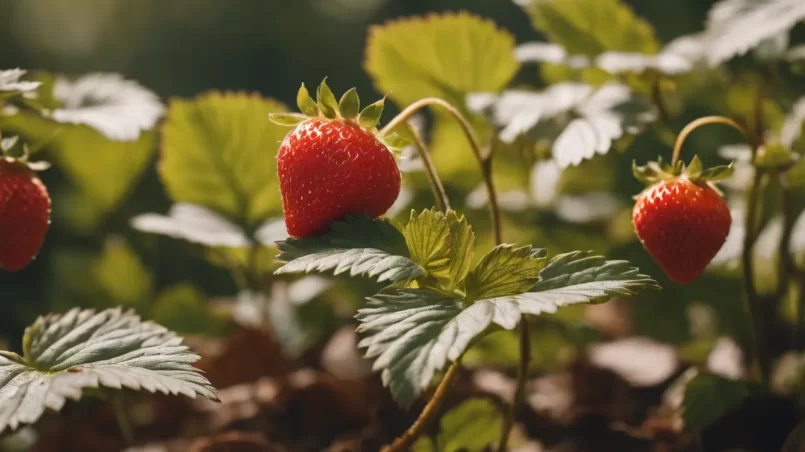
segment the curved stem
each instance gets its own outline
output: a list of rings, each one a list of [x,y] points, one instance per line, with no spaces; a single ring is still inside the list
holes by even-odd
[[[438,410],[448,390],[458,373],[460,366],[459,360],[455,360],[447,370],[442,380],[436,389],[433,396],[425,407],[420,415],[414,423],[404,434],[399,437],[390,445],[382,450],[382,452],[399,452],[408,451],[417,439],[422,433],[431,420],[438,412]]]
[[[682,146],[689,135],[696,129],[702,126],[712,124],[721,124],[730,126],[739,131],[747,140],[751,142],[750,136],[743,126],[742,126],[737,122],[729,118],[721,116],[706,116],[697,119],[691,122],[684,127],[678,136],[674,146],[671,164],[672,168],[676,164],[680,157]]]
[[[499,441],[498,452],[506,452],[508,445],[508,441],[518,412],[525,398],[525,389],[531,357],[531,345],[528,321],[524,318],[520,319],[520,336],[519,340],[520,358],[517,376],[517,381],[515,393],[508,413],[505,419],[502,427]]]
[[[441,180],[437,172],[432,160],[420,135],[416,129],[407,122],[407,126],[414,139],[414,145],[422,161],[426,171],[431,190],[434,196],[436,202],[436,206],[440,211],[445,212],[449,209],[449,200]]]
[[[493,177],[492,166],[492,160],[496,152],[496,146],[498,142],[495,134],[490,144],[489,150],[486,152],[485,156],[480,162],[483,178],[487,189],[489,206],[495,240],[495,244],[499,245],[503,243],[502,230],[502,219],[497,196],[497,192]]]
[[[795,220],[795,214],[792,196],[785,177],[782,173],[778,173],[778,177],[781,190],[781,206],[783,222],[783,233],[778,247],[779,261],[779,275],[777,287],[774,298],[777,300],[781,299],[788,291],[791,277],[796,271],[796,265],[790,251],[793,228]]]

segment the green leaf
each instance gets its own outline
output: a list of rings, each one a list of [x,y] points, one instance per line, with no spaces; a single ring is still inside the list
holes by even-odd
[[[309,119],[309,117],[303,114],[293,113],[270,113],[269,116],[270,121],[277,125],[284,126],[295,126]]]
[[[339,102],[339,112],[342,118],[349,119],[355,119],[358,115],[360,111],[360,100],[356,88],[352,88],[344,94]]]
[[[410,145],[410,141],[406,138],[396,133],[392,133],[381,138],[382,142],[391,150],[401,150],[405,148]]]
[[[488,399],[475,398],[466,401],[446,413],[440,420],[440,426],[439,433],[435,440],[435,445],[431,443],[431,439],[427,437],[420,438],[414,447],[415,451],[453,452],[472,451],[483,451],[497,442],[502,425],[502,416],[500,411],[492,401]]]
[[[206,298],[204,294],[192,284],[184,282],[167,287],[159,293],[153,303],[151,310],[151,316],[153,320],[181,334],[212,334],[217,330],[223,329],[222,323],[215,318],[205,304]]]
[[[350,276],[364,275],[376,279],[380,282],[392,282],[412,280],[426,274],[426,270],[413,261],[405,244],[405,238],[394,226],[384,220],[361,217],[349,217],[344,220],[333,223],[330,231],[319,236],[304,238],[293,238],[277,242],[280,253],[277,258],[286,263],[274,273],[277,274],[324,272],[332,271],[336,275],[349,272]]]
[[[149,164],[156,148],[157,136],[155,132],[142,132],[136,141],[110,141],[99,132],[85,125],[58,124],[33,113],[25,111],[14,115],[6,116],[0,115],[0,128],[5,132],[19,134],[33,147],[43,146],[50,151],[50,157],[56,165],[64,170],[71,182],[75,184],[86,197],[92,199],[106,212],[112,211],[137,183],[137,179]]]
[[[131,222],[132,227],[144,232],[154,233],[185,240],[207,246],[212,246],[236,248],[251,246],[251,242],[242,228],[214,211],[202,206],[184,203],[177,203],[172,206],[167,215],[163,215],[152,213],[142,214],[133,218]]]
[[[117,304],[136,305],[149,301],[154,289],[154,284],[152,276],[137,255],[124,240],[120,239],[107,240],[102,254],[92,263],[91,267],[87,269],[103,290],[105,295]]]
[[[297,95],[297,105],[301,112],[308,116],[313,117],[319,115],[319,110],[316,102],[312,99],[306,86],[302,83]]]
[[[698,156],[699,155],[695,155],[688,166],[687,165],[686,171],[688,175],[691,179],[695,179],[701,176],[704,168],[702,163]]]
[[[685,389],[682,407],[682,415],[686,428],[696,432],[700,432],[737,407],[746,399],[762,390],[755,383],[743,380],[731,380],[716,375],[699,372],[688,384]]]
[[[466,286],[467,299],[473,300],[520,294],[534,287],[546,262],[544,249],[532,249],[531,245],[515,248],[511,245],[504,244],[496,247],[488,254],[482,258],[476,267],[467,277]]]
[[[377,126],[384,110],[385,98],[384,98],[364,108],[361,112],[358,119],[359,124],[363,127],[369,129],[373,128]]]
[[[455,212],[449,211],[446,215],[434,209],[427,209],[418,214],[412,210],[410,219],[404,230],[405,239],[413,261],[425,269],[430,276],[437,279],[445,289],[450,290],[458,286],[468,273],[472,262],[472,252],[474,247],[475,237],[471,227],[464,216],[458,217]]]
[[[606,51],[620,51],[652,54],[657,52],[659,46],[654,34],[654,30],[648,22],[636,16],[632,10],[621,0],[577,0],[571,1],[531,0],[519,2],[529,15],[535,28],[546,36],[551,42],[560,44],[572,55],[580,54],[590,56],[596,56]]]
[[[276,151],[288,130],[265,120],[268,114],[284,111],[283,106],[274,100],[264,99],[256,95],[208,93],[191,100],[174,100],[170,106],[166,123],[163,128],[163,142],[160,172],[168,193],[175,202],[200,205],[226,216],[241,226],[255,226],[282,211],[276,174]]]
[[[23,340],[23,357],[4,352],[0,358],[0,432],[36,422],[48,408],[59,412],[68,399],[79,400],[84,389],[104,387],[114,389],[125,388],[170,394],[180,394],[192,398],[199,396],[218,401],[216,391],[192,364],[200,358],[181,345],[182,339],[163,327],[151,322],[143,322],[135,314],[116,308],[97,313],[93,310],[74,309],[62,315],[50,315],[40,318],[26,330]]]
[[[455,105],[463,105],[467,93],[485,91],[496,91],[506,86],[520,68],[514,56],[514,38],[508,33],[497,28],[495,23],[467,13],[453,13],[423,17],[407,18],[372,27],[367,45],[365,68],[372,77],[379,92],[386,93],[400,105],[408,105],[422,98],[434,96],[442,98]]]
[[[786,180],[788,185],[790,189],[796,189],[805,186],[805,159],[801,158],[785,173]]]
[[[332,91],[326,83],[326,77],[319,86],[317,92],[317,100],[319,109],[325,117],[332,119],[336,118],[338,110],[338,103]]]
[[[366,349],[366,357],[375,359],[373,370],[382,370],[382,380],[400,404],[410,406],[428,385],[436,372],[442,369],[448,361],[455,362],[465,351],[470,343],[487,330],[493,323],[509,331],[518,324],[523,314],[553,313],[560,307],[578,303],[598,301],[615,295],[630,296],[640,289],[657,288],[657,283],[622,261],[607,261],[602,257],[579,252],[556,256],[541,272],[542,280],[535,285],[531,292],[476,301],[464,310],[462,300],[427,289],[395,289],[369,298],[367,303],[359,310],[356,318],[361,324],[357,331],[364,336],[358,346]]]

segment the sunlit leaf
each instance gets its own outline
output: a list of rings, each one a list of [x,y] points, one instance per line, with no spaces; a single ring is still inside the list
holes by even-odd
[[[208,246],[220,246],[237,248],[250,246],[250,241],[242,228],[216,212],[205,207],[186,203],[177,203],[172,206],[167,215],[163,215],[152,213],[142,214],[132,219],[131,226],[141,231],[169,236]]]
[[[743,380],[733,380],[710,374],[700,372],[689,382],[685,388],[683,403],[683,417],[686,428],[698,432],[706,428],[723,416],[735,409],[746,399],[760,390],[755,383]]]
[[[426,270],[413,261],[406,246],[405,237],[387,221],[362,217],[349,217],[343,221],[332,223],[330,231],[319,236],[304,238],[291,238],[277,243],[280,253],[277,258],[285,263],[275,274],[322,272],[331,272],[336,275],[346,273],[352,276],[364,275],[382,282],[392,282],[415,279],[426,274]]]
[[[110,140],[123,141],[136,141],[142,132],[153,128],[164,112],[164,106],[155,94],[134,81],[124,79],[120,74],[108,73],[92,73],[80,77],[73,81],[63,77],[56,77],[53,94],[56,99],[62,102],[63,106],[53,111],[51,117],[59,123],[84,124],[98,131]]]
[[[358,312],[356,317],[361,324],[357,329],[364,337],[358,345],[366,350],[366,357],[374,359],[374,370],[382,370],[382,380],[400,404],[408,406],[414,402],[438,371],[461,356],[471,342],[487,330],[493,323],[505,329],[514,329],[523,314],[554,313],[560,307],[578,303],[601,301],[615,295],[629,296],[642,289],[657,288],[657,283],[624,261],[607,261],[602,257],[576,252],[557,256],[541,271],[541,279],[530,292],[476,301],[465,309],[463,300],[425,289],[396,289],[373,296]]]
[[[452,210],[445,214],[434,209],[429,209],[418,213],[412,211],[410,219],[404,230],[405,239],[413,261],[418,264],[427,271],[429,275],[439,280],[446,289],[451,290],[457,286],[469,272],[472,261],[472,253],[475,241],[475,237],[471,227],[464,216],[459,217]]]
[[[638,18],[625,2],[618,0],[578,0],[568,1],[546,0],[516,0],[528,13],[535,28],[546,36],[551,41],[565,47],[569,53],[593,56],[609,50],[644,53],[656,53],[658,46],[652,27],[644,19]]]
[[[515,248],[511,245],[504,244],[496,247],[481,259],[477,265],[467,277],[466,286],[467,298],[472,300],[514,295],[528,291],[535,285],[546,262],[544,249],[534,249],[530,246]]]
[[[151,322],[142,322],[139,317],[119,309],[100,311],[74,309],[64,314],[41,317],[26,331],[23,341],[23,356],[5,352],[0,355],[0,432],[36,422],[47,409],[60,411],[68,399],[79,400],[85,388],[131,389],[184,395],[191,398],[200,396],[217,401],[216,391],[192,364],[200,358],[181,345],[182,339],[163,327]]]
[[[226,93],[206,93],[193,100],[173,100],[170,105],[166,123],[163,129],[163,141],[160,172],[168,192],[175,202],[201,205],[226,216],[241,226],[255,226],[282,210],[276,174],[276,151],[289,129],[273,124],[267,119],[269,114],[284,111],[284,107],[277,102],[254,95]]]
[[[495,91],[504,87],[517,72],[519,65],[513,54],[514,38],[508,33],[497,28],[495,23],[466,13],[446,14],[401,19],[371,28],[367,46],[365,68],[374,80],[377,89],[402,105],[408,105],[421,98],[435,96],[457,105],[463,104],[466,93],[481,91]]]
[[[440,419],[439,432],[436,438],[421,437],[414,446],[414,452],[454,452],[486,450],[498,441],[503,417],[500,411],[490,399],[469,399],[445,414]]]

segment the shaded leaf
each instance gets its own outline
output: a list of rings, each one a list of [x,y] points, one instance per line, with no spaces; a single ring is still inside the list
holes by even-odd
[[[685,388],[684,397],[682,405],[682,414],[686,428],[698,432],[702,431],[720,418],[739,406],[744,400],[761,390],[754,382],[742,380],[733,380],[710,374],[700,372],[688,382]]]
[[[83,389],[105,387],[115,389],[125,388],[170,394],[180,394],[192,398],[200,396],[217,401],[216,391],[192,364],[200,358],[181,345],[182,339],[163,327],[151,322],[143,322],[134,313],[125,313],[118,308],[97,313],[93,310],[74,309],[62,315],[50,315],[40,318],[26,330],[23,342],[24,356],[4,352],[0,357],[0,432],[37,421],[46,409],[61,410],[67,399],[80,400]]]
[[[471,300],[489,298],[519,294],[527,291],[535,285],[546,262],[544,249],[532,249],[531,245],[516,248],[512,245],[503,244],[496,247],[481,259],[477,265],[467,277],[466,286],[467,298]]]
[[[251,243],[243,229],[218,213],[205,207],[186,203],[177,203],[172,206],[167,215],[163,215],[152,213],[142,214],[132,219],[131,224],[134,228],[144,232],[160,234],[208,246],[241,247],[248,247]]]
[[[580,0],[566,1],[544,0],[516,0],[528,13],[535,28],[546,36],[551,41],[563,46],[572,54],[579,54],[594,56],[609,50],[652,54],[657,51],[658,46],[652,26],[644,20],[637,17],[627,5],[619,0]]]
[[[480,451],[497,443],[502,423],[503,417],[499,410],[491,400],[478,398],[465,401],[442,416],[440,420],[440,429],[435,441],[435,447],[430,443],[431,439],[427,437],[421,438],[414,446],[414,452],[424,451],[445,452]]]
[[[160,172],[168,192],[175,202],[195,204],[208,208],[226,216],[243,226],[254,226],[282,210],[278,187],[275,153],[288,130],[265,120],[269,114],[285,111],[283,106],[274,100],[264,99],[256,95],[208,93],[191,100],[175,100],[171,102],[166,123],[163,129],[163,142]]]
[[[92,264],[87,270],[98,283],[106,295],[116,304],[136,305],[148,301],[154,291],[154,282],[152,276],[139,257],[123,239],[113,239],[106,242],[103,252]]]
[[[82,124],[93,128],[110,140],[123,141],[136,141],[143,131],[152,129],[163,115],[165,108],[157,95],[134,81],[124,79],[122,75],[113,73],[90,73],[72,81],[64,77],[56,77],[53,91],[54,98],[64,103],[62,107],[52,111],[51,119],[61,123]]]
[[[513,53],[514,39],[510,34],[497,28],[495,23],[467,13],[449,13],[396,20],[371,28],[367,46],[365,68],[372,77],[378,90],[386,94],[401,105],[407,105],[425,97],[440,97],[454,104],[462,104],[466,93],[481,91],[495,91],[502,88],[512,79],[519,67]]]
[[[349,217],[342,221],[333,223],[330,231],[319,236],[304,238],[291,238],[276,243],[280,251],[277,259],[286,262],[275,274],[326,272],[332,271],[336,275],[348,272],[350,276],[364,275],[376,279],[380,282],[394,282],[414,279],[426,274],[426,270],[412,260],[402,234],[387,221],[362,217]]]

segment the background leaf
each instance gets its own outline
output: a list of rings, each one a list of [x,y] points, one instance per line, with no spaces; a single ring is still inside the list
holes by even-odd
[[[166,216],[152,213],[140,215],[132,219],[131,223],[134,228],[144,232],[156,233],[208,246],[220,246],[237,248],[249,246],[251,242],[242,228],[216,212],[205,207],[187,203],[177,203],[172,206]]]
[[[408,105],[421,98],[435,96],[457,105],[463,104],[464,95],[474,91],[497,90],[505,86],[520,67],[513,54],[514,40],[510,34],[497,28],[496,23],[465,13],[457,13],[401,19],[371,28],[367,46],[365,68],[372,77],[379,91],[389,96],[401,105]]]
[[[696,432],[701,431],[726,414],[739,406],[745,399],[758,392],[759,388],[752,382],[741,380],[732,380],[715,375],[700,372],[686,385],[683,402],[683,417],[686,428]]]
[[[535,28],[547,36],[549,40],[565,47],[569,53],[593,56],[608,50],[634,52],[651,54],[657,52],[658,46],[652,26],[636,16],[630,8],[619,0],[580,0],[566,1],[544,0],[518,0],[529,15]]]
[[[268,114],[285,111],[285,107],[272,99],[264,99],[256,95],[208,93],[191,100],[173,100],[170,105],[166,123],[163,130],[163,146],[159,172],[173,201],[201,205],[227,216],[240,225],[253,227],[280,211],[281,206],[276,175],[276,150],[289,129],[270,123]]]
[[[502,416],[499,410],[491,400],[485,399],[469,399],[452,409],[441,417],[439,425],[439,433],[434,440],[423,436],[414,446],[414,452],[446,452],[477,451],[486,450],[487,447],[495,444],[498,438],[502,423]],[[435,441],[435,448],[431,441]]]
[[[197,395],[217,401],[216,391],[192,364],[200,358],[181,345],[182,339],[163,327],[150,322],[142,322],[138,316],[118,309],[101,311],[74,309],[64,314],[41,317],[26,331],[23,341],[24,357],[6,353],[0,356],[0,433],[7,428],[16,429],[19,425],[33,423],[48,409],[60,411],[67,399],[79,400],[85,388],[105,387],[115,389],[125,388],[170,394],[181,394],[194,399]]]

